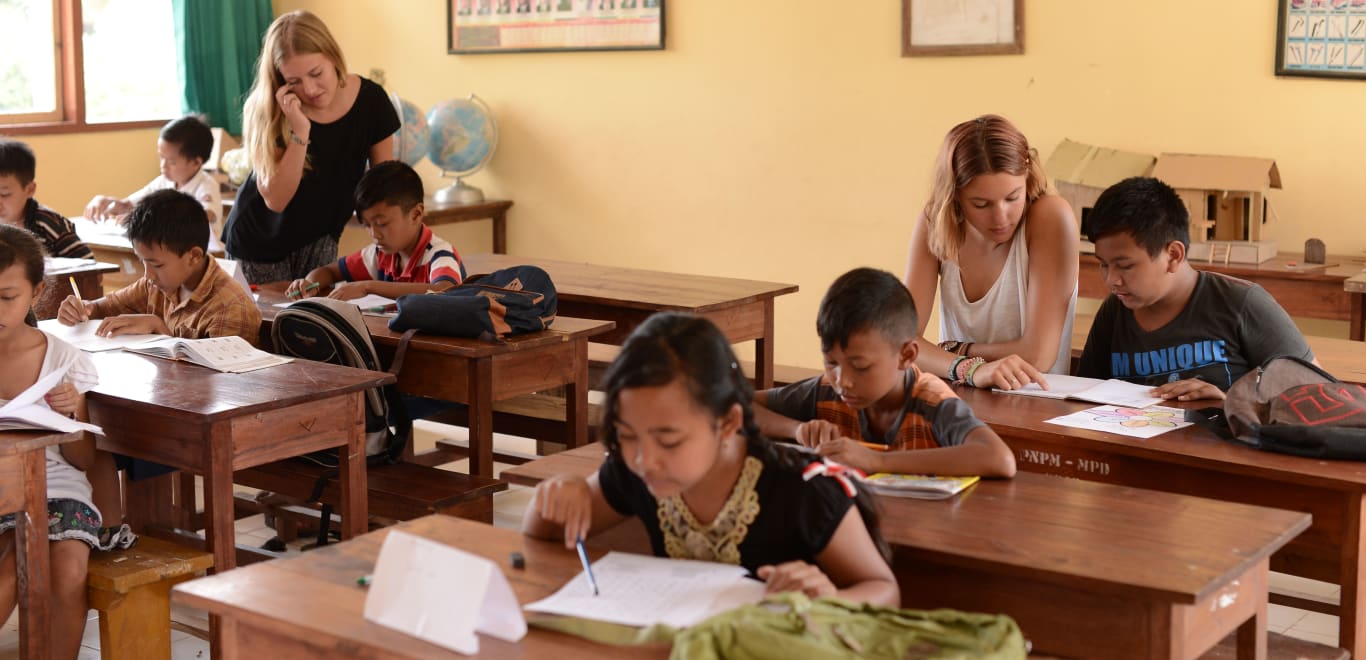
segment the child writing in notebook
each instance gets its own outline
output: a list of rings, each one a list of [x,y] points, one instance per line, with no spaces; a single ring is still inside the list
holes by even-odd
[[[1192,269],[1186,255],[1189,244],[1189,212],[1173,188],[1155,178],[1135,177],[1117,183],[1101,193],[1088,219],[1088,239],[1093,241],[1102,276],[1110,293],[1098,310],[1078,366],[1078,376],[1121,379],[1154,386],[1153,396],[1176,400],[1223,399],[1232,382],[1273,357],[1289,356],[1314,361],[1311,349],[1287,313],[1266,290],[1259,285],[1225,275]]]
[[[46,394],[43,401],[55,411],[86,421],[85,392],[98,382],[96,369],[84,352],[23,322],[26,314],[43,287],[43,251],[38,240],[26,230],[0,225],[0,358],[6,366],[0,373],[0,405],[9,401],[52,372],[66,372],[61,382]],[[46,448],[46,464],[50,584],[41,588],[49,589],[50,631],[27,631],[50,638],[54,658],[76,658],[87,617],[86,577],[89,553],[96,544],[101,517],[92,500],[91,488],[83,471],[92,465],[95,450],[92,436],[86,434],[79,440]],[[17,579],[16,514],[0,516],[0,618],[7,619],[15,610]]]
[[[810,457],[770,442],[759,434],[751,409],[752,390],[723,334],[710,321],[686,314],[664,313],[652,316],[632,333],[605,376],[606,399],[602,429],[608,456],[598,472],[587,478],[557,476],[538,485],[524,519],[524,533],[538,538],[563,540],[568,548],[592,532],[608,529],[629,515],[640,518],[645,526],[655,555],[738,564],[766,583],[769,592],[800,591],[812,597],[831,596],[888,606],[899,606],[899,589],[890,569],[869,493],[842,476],[802,477]]]
[[[360,223],[365,227],[373,243],[335,262],[312,270],[306,277],[292,281],[285,294],[291,298],[325,294],[330,289],[329,297],[350,300],[372,294],[392,299],[406,294],[442,291],[460,284],[466,276],[459,256],[450,243],[437,236],[424,223],[424,192],[421,178],[410,166],[399,161],[387,161],[376,165],[365,173],[355,191],[355,206]]]
[[[218,240],[223,228],[222,199],[220,184],[203,167],[212,154],[214,139],[211,128],[198,116],[190,115],[169,121],[162,129],[157,142],[157,150],[160,166],[160,174],[145,186],[123,199],[97,194],[88,204],[84,211],[85,217],[93,221],[120,219],[129,212],[137,201],[154,191],[172,189],[185,193],[196,199],[203,206],[210,228],[210,250],[222,250]]]
[[[833,283],[821,301],[816,324],[825,361],[825,374],[756,395],[756,415],[761,431],[770,437],[791,438],[834,460],[867,472],[1012,477],[1016,469],[1013,454],[995,432],[973,416],[968,406],[937,376],[921,372],[916,365],[918,321],[915,304],[906,288],[889,272],[860,267],[843,275]],[[982,366],[984,359],[961,356],[952,364],[955,382],[970,381],[972,370]]]
[[[36,190],[36,158],[33,152],[24,142],[0,137],[0,224],[26,229],[40,239],[48,257],[93,258],[92,250],[80,240],[71,221],[55,211],[39,203],[34,197]]]

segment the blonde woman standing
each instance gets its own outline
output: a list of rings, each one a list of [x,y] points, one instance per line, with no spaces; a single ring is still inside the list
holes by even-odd
[[[1003,116],[987,115],[956,125],[946,136],[936,163],[932,195],[913,231],[906,282],[919,311],[922,347],[916,363],[921,369],[981,388],[1016,389],[1034,381],[1046,387],[1045,373],[1068,374],[1077,288],[1079,238],[1078,225],[1067,202],[1049,191],[1042,164],[1023,134]],[[924,342],[923,335],[938,287],[940,298],[940,345]]]
[[[382,87],[347,70],[341,50],[323,22],[308,11],[295,11],[278,17],[268,29],[257,65],[257,77],[243,109],[244,143],[253,171],[240,189],[223,234],[229,256],[242,262],[247,279],[252,283],[294,280],[337,259],[337,240],[354,211],[353,192],[367,166],[393,158],[392,136],[400,122]]]

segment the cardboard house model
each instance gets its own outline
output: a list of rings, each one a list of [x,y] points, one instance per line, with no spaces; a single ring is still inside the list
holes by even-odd
[[[1114,184],[1129,177],[1149,175],[1156,159],[1150,155],[1094,146],[1065,139],[1055,149],[1045,165],[1046,172],[1054,179],[1054,185],[1058,192],[1071,206],[1075,216],[1079,221],[1083,238],[1087,235],[1089,213],[1102,191]]]
[[[1161,154],[1151,175],[1174,187],[1190,213],[1190,259],[1246,263],[1259,263],[1276,256],[1276,242],[1263,240],[1261,232],[1269,210],[1267,194],[1270,189],[1283,187],[1275,160],[1264,158],[1182,154]]]

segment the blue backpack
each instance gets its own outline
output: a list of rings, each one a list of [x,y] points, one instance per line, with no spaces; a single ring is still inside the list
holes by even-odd
[[[437,294],[412,294],[397,298],[397,315],[389,321],[389,329],[400,332],[415,329],[424,333],[498,341],[512,335],[544,330],[553,322],[557,309],[557,296],[555,287],[546,271],[534,266],[522,265],[474,276],[461,285]]]

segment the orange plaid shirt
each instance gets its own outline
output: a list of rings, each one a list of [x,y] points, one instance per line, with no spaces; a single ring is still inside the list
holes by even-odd
[[[180,300],[184,292],[178,290],[172,295],[164,294],[145,276],[127,287],[107,295],[95,302],[96,315],[106,317],[127,314],[154,314],[164,321],[173,336],[191,339],[237,335],[245,339],[254,346],[258,345],[261,316],[255,302],[239,284],[230,277],[211,257],[203,278],[186,300]]]

